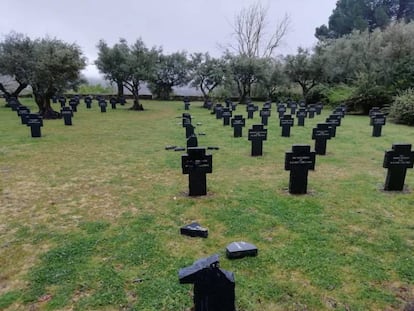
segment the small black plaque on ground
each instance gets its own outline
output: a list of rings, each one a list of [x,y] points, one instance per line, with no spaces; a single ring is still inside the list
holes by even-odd
[[[226,248],[226,254],[227,258],[231,259],[242,258],[248,256],[257,256],[258,252],[258,250],[256,246],[252,244],[245,242],[241,241],[239,242],[234,242],[229,244]]]
[[[180,232],[182,235],[186,235],[192,237],[200,237],[207,238],[208,236],[208,229],[203,227],[198,223],[197,222],[193,222],[193,223],[187,225],[180,228]]]

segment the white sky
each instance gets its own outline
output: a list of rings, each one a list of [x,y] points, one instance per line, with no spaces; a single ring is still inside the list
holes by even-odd
[[[218,46],[231,42],[232,25],[235,15],[242,9],[258,1],[255,0],[111,0],[1,0],[2,13],[0,19],[0,35],[3,39],[11,30],[28,35],[32,39],[48,35],[70,43],[77,43],[82,49],[90,64],[97,58],[96,44],[103,38],[110,46],[123,37],[131,43],[141,36],[147,47],[162,46],[165,54],[184,50],[190,53],[197,52],[208,52],[212,55],[218,57],[223,53]],[[268,8],[268,26],[275,25],[287,13],[291,20],[291,28],[278,52],[280,54],[294,54],[298,46],[311,47],[317,42],[314,36],[315,28],[328,22],[328,18],[335,7],[336,0],[261,0],[262,5]],[[89,65],[85,71],[86,76],[99,76],[95,66]]]

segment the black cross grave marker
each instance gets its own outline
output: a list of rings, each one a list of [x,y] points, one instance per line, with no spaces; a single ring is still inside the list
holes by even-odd
[[[20,106],[18,110],[18,115],[20,116],[21,120],[21,124],[27,124],[27,118],[30,113],[30,109],[29,108],[25,106]]]
[[[235,311],[235,279],[233,273],[219,268],[219,255],[214,255],[207,258],[203,258],[193,263],[194,264],[179,270],[179,280],[180,284],[194,284],[194,308],[191,310],[198,311]]]
[[[290,134],[291,128],[294,124],[294,120],[291,115],[284,115],[280,120],[280,125],[282,128],[282,132],[281,136],[284,137],[290,137]]]
[[[307,194],[308,170],[314,170],[315,166],[315,152],[310,152],[310,145],[292,145],[292,151],[285,154],[285,170],[290,171],[289,188],[289,193],[294,194]]]
[[[385,184],[384,190],[389,191],[402,191],[403,189],[407,168],[413,168],[414,160],[414,151],[411,150],[411,144],[392,144],[392,150],[386,151],[384,158],[383,167],[388,169]]]
[[[249,129],[248,136],[248,140],[252,142],[251,155],[252,156],[261,156],[263,153],[263,141],[267,140],[267,129],[264,128],[263,124],[259,124],[261,125],[253,125],[252,129]]]
[[[64,119],[64,125],[72,125],[72,122],[73,112],[71,108],[72,107],[62,107],[61,112],[61,114]]]
[[[301,108],[296,112],[296,116],[298,120],[298,126],[304,126],[305,124],[305,119],[307,116],[307,112],[305,108]]]
[[[332,135],[332,128],[330,124],[322,123],[324,124],[317,124],[317,127],[313,129],[312,135],[312,139],[315,140],[315,150],[316,154],[321,155],[325,155],[326,153],[326,148],[327,140],[331,139]]]
[[[280,104],[279,106],[278,104],[277,110],[279,115],[279,119],[281,119],[283,117],[287,110],[286,106],[284,104]]]
[[[212,173],[212,154],[206,154],[206,149],[201,147],[192,147],[187,149],[187,154],[182,155],[182,174],[189,174],[189,196],[196,196],[207,195],[206,173]]]
[[[384,114],[382,113],[375,113],[371,115],[370,120],[370,125],[373,126],[372,136],[375,137],[379,137],[381,136],[382,126],[384,126],[386,123],[386,118]]]
[[[188,97],[184,97],[183,102],[184,104],[184,108],[185,110],[189,110],[190,105],[190,101]]]
[[[40,129],[43,125],[43,121],[41,116],[38,114],[29,114],[27,117],[26,125],[31,127],[31,137],[41,137],[41,129]]]
[[[87,109],[91,109],[92,98],[89,96],[88,96],[84,98],[84,103],[85,101],[86,107]]]
[[[235,128],[234,129],[234,137],[242,137],[242,129],[245,125],[245,117],[244,119],[242,115],[235,115],[233,119],[231,119],[231,127]]]
[[[261,119],[261,123],[264,125],[268,125],[268,119],[271,115],[271,110],[268,108],[263,108],[260,112]]]
[[[106,111],[107,104],[105,100],[106,99],[101,99],[99,100],[99,104],[101,111],[101,113],[105,113]]]
[[[73,112],[77,112],[77,108],[78,102],[75,98],[71,98],[69,101],[69,105],[71,108]]]
[[[227,126],[230,125],[230,119],[232,116],[232,112],[229,107],[224,107],[226,108],[223,108],[222,116],[223,120],[223,126]]]
[[[254,115],[254,112],[257,111],[258,111],[258,106],[256,106],[253,104],[248,104],[246,108],[246,110],[248,114],[248,119],[253,119]]]
[[[109,103],[110,101],[111,107],[112,109],[116,109],[116,106],[118,102],[118,99],[114,97],[111,97]]]
[[[216,115],[216,119],[220,119],[222,118],[223,110],[223,106],[220,104],[216,104],[214,111]]]

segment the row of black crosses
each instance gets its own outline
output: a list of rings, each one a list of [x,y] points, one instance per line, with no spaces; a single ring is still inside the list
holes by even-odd
[[[285,170],[290,171],[289,190],[290,194],[306,194],[308,171],[315,169],[315,155],[326,155],[326,141],[336,136],[336,128],[341,125],[341,120],[345,117],[346,109],[343,105],[333,109],[332,114],[326,119],[326,123],[320,123],[312,130],[312,138],[315,142],[315,151],[311,152],[311,147],[307,145],[293,145],[291,152],[287,152],[285,158]],[[196,137],[193,132],[194,128],[191,124],[191,116],[186,112],[183,116],[183,125],[187,130],[187,146],[188,154],[182,155],[182,166],[184,174],[189,174],[189,180],[190,196],[206,195],[206,174],[212,172],[212,156],[207,154],[205,148],[198,148]],[[412,168],[414,163],[414,152],[409,144],[394,144],[391,151],[386,151],[383,167],[388,169],[384,190],[389,191],[402,191],[407,168]],[[260,112],[262,124],[255,125],[250,129],[248,138],[252,143],[251,156],[262,156],[263,148],[263,143],[267,138],[267,131],[264,127],[270,114],[271,102],[266,102]],[[207,109],[212,109],[217,119],[223,119],[223,126],[229,125],[235,105],[228,100],[225,107],[218,103],[214,108],[208,104]],[[289,137],[290,133],[290,127],[294,125],[291,115],[285,115],[286,105],[277,105],[282,131],[282,136]],[[375,108],[370,113],[371,120],[370,124],[374,127],[372,136],[376,137],[381,136],[381,129],[385,122],[385,115]],[[309,113],[313,117],[315,113],[320,114],[321,106],[316,105],[306,108],[302,106],[296,113],[299,125],[304,126],[304,119]],[[242,137],[242,129],[245,125],[245,120],[242,115],[236,115],[231,120],[231,125],[234,129],[234,137]],[[252,104],[247,104],[248,118],[253,118],[253,113],[259,109]],[[296,103],[289,103],[288,107],[293,115],[297,107]],[[185,110],[189,109],[189,101],[185,101]]]
[[[31,113],[30,109],[26,106],[22,105],[18,99],[14,97],[10,97],[6,99],[8,105],[12,110],[17,112],[17,114],[21,119],[21,123],[30,127],[31,131],[31,137],[36,138],[41,136],[41,127],[43,127],[43,121],[42,116],[37,113]],[[80,97],[76,95],[70,99],[68,103],[69,106],[66,106],[67,99],[63,96],[58,97],[54,96],[51,100],[55,103],[59,102],[61,106],[60,116],[64,119],[64,125],[69,126],[73,125],[72,120],[74,116],[74,112],[77,112],[77,107],[80,103]],[[106,112],[107,103],[104,97],[97,96],[96,99],[101,110],[101,112]],[[112,109],[116,109],[116,104],[120,103],[122,105],[126,103],[124,98],[119,99],[111,96],[110,101]],[[85,96],[84,100],[87,109],[91,109],[92,100],[92,96]]]

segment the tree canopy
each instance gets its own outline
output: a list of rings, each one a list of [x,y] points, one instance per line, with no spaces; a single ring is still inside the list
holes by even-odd
[[[383,29],[392,22],[402,20],[406,22],[413,20],[414,16],[414,1],[410,0],[338,0],[335,8],[329,18],[328,26],[322,25],[316,28],[315,35],[318,39],[323,40],[329,38],[338,38],[344,35],[349,34],[354,30],[365,31],[365,30],[372,31],[377,28]]]
[[[4,41],[0,43],[0,73],[11,76],[19,83],[20,87],[27,85],[31,86],[35,100],[39,108],[39,112],[46,118],[54,118],[60,116],[50,107],[50,101],[52,96],[63,91],[76,88],[82,81],[80,72],[86,65],[86,59],[83,57],[81,49],[75,44],[70,44],[54,38],[40,38],[33,40],[21,34],[11,33]]]

